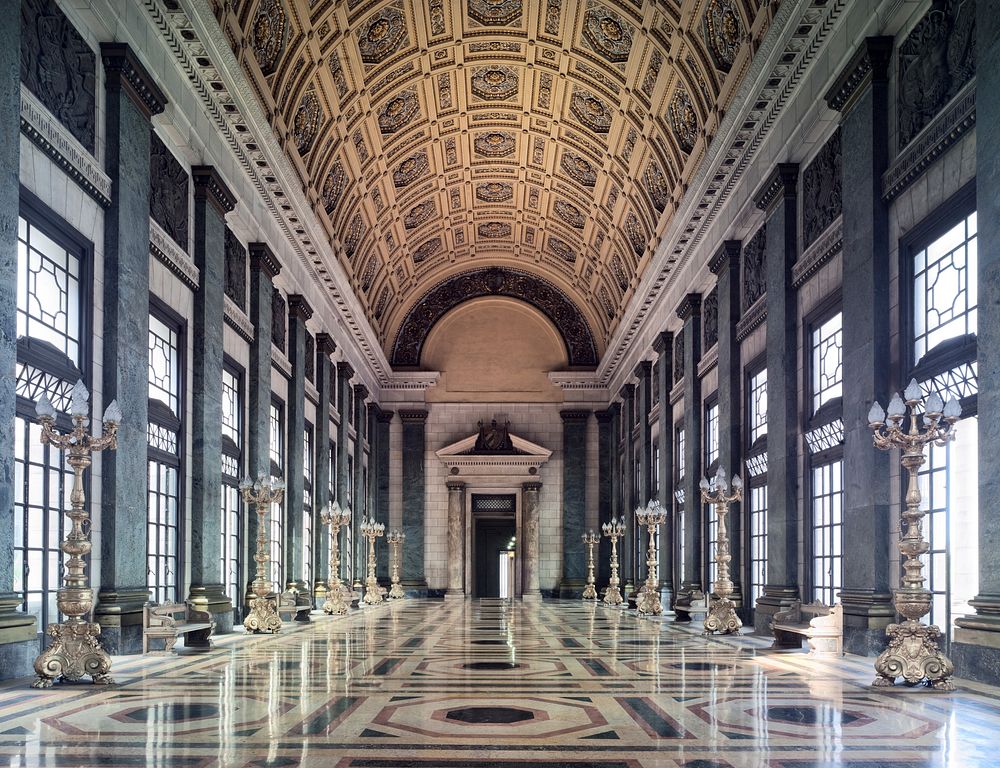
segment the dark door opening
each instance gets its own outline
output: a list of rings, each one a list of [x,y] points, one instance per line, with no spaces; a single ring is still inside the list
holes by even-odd
[[[507,553],[514,550],[516,531],[514,520],[493,519],[489,520],[477,520],[475,530],[475,597],[488,598],[513,597],[513,586],[510,582],[509,574],[513,572],[509,564],[510,557]]]

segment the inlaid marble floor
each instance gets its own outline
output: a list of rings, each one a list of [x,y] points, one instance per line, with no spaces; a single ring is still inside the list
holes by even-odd
[[[315,614],[313,623],[296,625],[276,636],[219,638],[214,652],[197,656],[116,658],[116,686],[66,685],[36,692],[22,680],[0,687],[0,763],[15,766],[295,766],[459,768],[650,768],[654,766],[808,768],[823,766],[914,768],[925,766],[968,768],[1000,764],[1000,691],[963,682],[957,694],[881,693],[870,688],[871,662],[861,658],[819,663],[800,653],[768,653],[757,638],[713,639],[673,624],[640,620],[616,610],[565,602],[538,605],[410,600],[340,619]]]

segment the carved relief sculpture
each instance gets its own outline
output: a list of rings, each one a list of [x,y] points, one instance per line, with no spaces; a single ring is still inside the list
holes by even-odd
[[[766,229],[763,225],[744,245],[742,264],[742,311],[749,309],[766,292],[765,258]]]
[[[425,201],[414,205],[407,213],[404,217],[404,227],[407,229],[415,229],[428,220],[436,212],[436,208],[433,202],[429,201]]]
[[[511,67],[500,65],[493,65],[474,70],[472,77],[472,91],[474,95],[483,100],[496,101],[506,101],[516,97],[518,90],[518,75]]]
[[[336,208],[347,185],[347,177],[342,163],[339,159],[334,165],[327,175],[324,181],[321,196],[324,208],[327,214],[331,215]]]
[[[477,200],[490,203],[501,203],[513,199],[513,189],[511,184],[504,182],[484,182],[477,185],[475,189],[475,193]]]
[[[520,19],[522,12],[522,5],[521,0],[468,0],[468,10],[469,16],[481,24],[488,26],[507,26]]]
[[[416,263],[421,263],[441,250],[442,246],[442,242],[440,237],[434,237],[421,244],[412,255],[412,260]]]
[[[188,174],[155,133],[151,130],[150,159],[150,215],[181,248],[188,251]]]
[[[684,356],[684,332],[675,335],[674,339],[673,358],[673,380],[675,384],[683,380],[685,367]]]
[[[478,225],[477,230],[478,236],[489,239],[504,238],[510,237],[512,232],[512,228],[510,224],[505,222],[489,222]]]
[[[583,229],[585,225],[585,218],[579,209],[573,204],[563,200],[556,200],[554,204],[554,210],[558,217],[575,229]]]
[[[706,297],[702,305],[702,310],[703,350],[708,350],[715,346],[718,341],[718,291],[715,287]]]
[[[375,13],[361,25],[358,31],[358,45],[362,61],[369,65],[378,64],[408,44],[408,38],[405,21],[402,11],[396,6],[387,6]]]
[[[653,162],[648,167],[644,175],[644,184],[652,202],[654,209],[658,212],[663,212],[667,206],[669,202],[670,195],[666,180],[657,164]]]
[[[246,312],[247,306],[247,250],[232,231],[226,226],[225,233],[225,259],[224,292],[242,311]]]
[[[637,256],[641,257],[644,253],[647,240],[637,216],[634,213],[630,213],[625,222],[625,229],[626,235],[633,251]]]
[[[285,351],[285,335],[287,311],[287,305],[285,300],[281,293],[277,288],[272,288],[272,314],[271,337],[272,342],[277,348],[283,352]]]
[[[745,34],[742,20],[732,0],[710,0],[706,8],[703,18],[702,33],[715,66],[721,71],[728,73],[734,63]]]
[[[382,134],[390,134],[409,124],[419,112],[419,101],[415,89],[409,88],[398,93],[384,105],[378,114],[378,124]]]
[[[627,61],[633,41],[633,28],[618,15],[597,2],[590,2],[584,18],[583,27],[583,37],[593,50],[612,63],[623,63]]]
[[[548,239],[548,247],[551,252],[561,259],[567,262],[574,263],[577,257],[575,252],[566,242],[559,238],[550,235]]]
[[[428,174],[429,170],[428,158],[426,151],[422,150],[409,156],[400,163],[393,175],[393,180],[395,187],[401,188],[409,185],[418,179]]]
[[[807,247],[817,239],[842,213],[841,155],[841,135],[839,127],[802,174],[803,200],[803,247]]]
[[[689,153],[693,150],[697,137],[699,128],[697,116],[689,93],[682,87],[678,87],[671,98],[668,108],[669,124],[680,147],[685,153]]]
[[[323,119],[323,112],[317,95],[314,90],[309,90],[303,96],[293,118],[292,125],[292,137],[299,155],[304,155],[309,152],[315,139]]]
[[[584,186],[593,187],[596,183],[596,172],[590,162],[581,156],[572,152],[564,151],[560,160],[560,165],[563,171],[571,178]]]
[[[599,98],[586,90],[575,88],[570,103],[570,111],[583,125],[596,133],[608,133],[611,127],[612,115],[607,105]]]
[[[287,32],[287,21],[284,9],[279,0],[261,0],[250,28],[249,43],[263,74],[268,75],[273,73],[278,60],[284,49]]]
[[[477,135],[474,141],[474,147],[476,152],[481,155],[488,157],[504,157],[513,153],[515,148],[515,140],[513,134],[503,131],[495,131],[487,133],[482,133]]]

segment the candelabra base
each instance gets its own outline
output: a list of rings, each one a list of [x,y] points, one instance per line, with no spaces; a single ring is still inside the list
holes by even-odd
[[[385,589],[379,586],[376,580],[372,579],[366,581],[364,598],[363,599],[364,603],[368,605],[377,605],[384,602],[384,597]]]
[[[582,599],[587,600],[596,600],[598,596],[594,583],[588,583],[585,588],[582,594]]]
[[[875,663],[876,677],[872,684],[875,687],[892,687],[901,676],[905,684],[911,686],[923,684],[940,691],[952,691],[956,689],[951,679],[954,672],[953,662],[939,650],[938,643],[941,633],[937,626],[920,624],[912,619],[902,623],[889,625],[886,630],[890,644],[877,658]]]
[[[616,584],[613,586],[608,586],[605,591],[603,601],[606,605],[616,606],[623,604],[624,600]]]
[[[662,605],[660,601],[658,590],[646,584],[637,596],[637,612],[640,616],[645,615],[660,615],[662,612]]]
[[[398,582],[393,582],[389,591],[388,596],[391,599],[401,599],[405,598],[405,593],[400,583]]]
[[[243,622],[245,629],[252,633],[275,633],[281,630],[282,622],[277,612],[277,605],[274,599],[258,596],[251,601],[251,610]]]
[[[49,626],[47,632],[55,641],[35,659],[34,667],[37,677],[32,684],[32,688],[50,688],[56,680],[76,681],[88,674],[95,685],[106,685],[115,683],[109,673],[111,665],[110,655],[99,645],[97,638],[100,634],[100,625],[79,620],[70,620],[63,623]]]
[[[742,626],[742,622],[736,614],[734,602],[725,597],[709,601],[709,611],[704,622],[704,634],[718,633],[723,634],[738,634]]]
[[[327,593],[327,598],[323,604],[322,609],[325,613],[332,615],[344,615],[348,613],[350,608],[351,598],[350,590],[346,585],[340,584],[328,588]]]

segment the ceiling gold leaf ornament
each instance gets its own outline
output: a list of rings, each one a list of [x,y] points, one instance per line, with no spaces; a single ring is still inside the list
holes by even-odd
[[[691,153],[696,142],[699,128],[698,119],[689,93],[682,87],[677,87],[668,107],[668,116],[671,129],[681,149],[687,154]]]
[[[342,194],[347,184],[347,177],[342,163],[339,159],[327,175],[322,188],[322,200],[324,209],[328,215],[332,214],[340,200]]]
[[[587,160],[578,154],[568,151],[563,151],[560,161],[560,167],[568,176],[584,186],[592,187],[596,185],[597,175],[592,164]]]
[[[518,77],[513,68],[501,65],[478,68],[472,72],[472,91],[475,96],[487,101],[505,101],[513,99],[518,93]]]
[[[415,229],[430,219],[430,217],[436,213],[436,206],[431,202],[426,201],[414,205],[407,213],[404,217],[404,227],[407,229]]]
[[[317,95],[314,90],[309,90],[303,96],[293,118],[292,129],[292,136],[297,150],[300,156],[307,155],[311,148],[323,119],[323,112]]]
[[[493,221],[479,224],[477,228],[477,234],[481,237],[489,239],[508,238],[512,235],[512,228],[509,223]]]
[[[614,278],[617,283],[619,288],[623,293],[627,290],[629,283],[629,279],[625,272],[620,254],[616,253],[611,260],[611,271]]]
[[[361,239],[365,233],[366,228],[361,213],[355,213],[348,226],[347,234],[344,239],[343,245],[345,253],[348,259],[353,258]]]
[[[485,26],[507,26],[520,19],[522,12],[522,5],[521,0],[468,0],[468,13],[471,18]]]
[[[478,134],[474,141],[474,149],[479,154],[488,157],[505,157],[514,153],[515,147],[515,139],[512,133],[504,131],[493,131]]]
[[[393,183],[396,188],[402,188],[408,186],[421,177],[426,176],[429,170],[428,156],[426,151],[422,150],[411,155],[405,159],[398,165],[396,170],[393,174]]]
[[[477,185],[475,190],[476,198],[482,202],[495,203],[505,202],[513,198],[513,190],[512,185],[504,182],[485,182]]]
[[[612,63],[623,63],[627,61],[633,43],[633,27],[611,10],[596,2],[590,2],[584,18],[583,29],[583,37],[593,50]]]
[[[397,6],[386,6],[368,18],[358,31],[358,46],[362,61],[369,65],[379,64],[409,43],[404,16]]]
[[[374,307],[374,316],[376,320],[381,320],[387,307],[389,296],[389,286],[383,286]]]
[[[266,75],[272,74],[279,58],[284,49],[287,32],[287,18],[280,0],[261,0],[250,27],[249,42],[262,73]]]
[[[551,252],[559,258],[566,262],[573,263],[576,261],[577,257],[576,253],[569,244],[560,238],[553,236],[549,236],[548,241],[548,247]]]
[[[419,101],[415,89],[410,88],[402,91],[397,94],[386,103],[378,113],[378,121],[380,132],[384,135],[393,133],[408,125],[418,113],[420,108]]]
[[[339,99],[343,99],[347,95],[349,88],[345,74],[339,56],[336,52],[332,52],[329,59],[329,69],[334,82],[337,93]]]
[[[546,0],[544,30],[546,34],[555,35],[559,34],[561,10],[562,8],[562,0]]]
[[[635,213],[629,213],[625,223],[625,229],[626,235],[633,251],[636,255],[641,257],[645,250],[647,239],[639,220]]]
[[[603,308],[608,319],[611,320],[616,316],[616,308],[608,290],[607,287],[602,285],[599,291],[599,298],[602,308]]]
[[[599,98],[587,90],[576,88],[573,93],[570,104],[570,111],[584,126],[597,133],[608,133],[611,127],[612,115],[607,105]]]
[[[702,33],[716,68],[723,72],[729,72],[734,63],[745,34],[741,17],[732,0],[710,0],[704,13]]]
[[[558,217],[575,229],[583,229],[585,225],[585,218],[579,209],[573,204],[563,200],[557,200],[554,204],[554,210]]]
[[[669,203],[670,193],[665,179],[659,167],[655,162],[651,162],[645,173],[643,178],[644,184],[656,211],[662,213],[666,208]]]
[[[442,241],[440,237],[434,237],[422,243],[412,254],[412,259],[415,264],[419,264],[434,255],[442,249]]]
[[[371,289],[378,267],[380,263],[377,255],[372,254],[368,259],[361,281],[361,290],[366,293]]]

